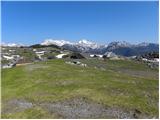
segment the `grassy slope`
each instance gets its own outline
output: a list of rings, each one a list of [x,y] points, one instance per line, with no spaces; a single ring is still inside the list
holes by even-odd
[[[102,62],[107,69],[104,71],[98,69],[94,69],[93,65],[97,65],[101,62],[97,60],[93,60],[85,61],[84,62],[88,63],[90,67],[85,68],[77,66],[65,64],[64,60],[54,60],[46,63],[37,63],[33,65],[22,66],[16,67],[12,69],[6,69],[2,70],[2,102],[4,102],[13,99],[24,99],[34,103],[47,102],[52,102],[74,97],[79,96],[84,96],[108,106],[117,106],[122,107],[126,109],[137,109],[152,116],[158,116],[158,81],[156,78],[136,77],[131,77],[130,75],[119,73],[112,69],[119,68],[126,68],[132,70],[139,70],[150,71],[154,73],[159,72],[155,70],[151,70],[144,65],[135,63],[131,61],[110,61]],[[49,118],[52,116],[41,108],[31,108],[25,111],[14,114],[6,115],[2,115],[2,117],[17,118],[31,118],[33,112],[37,118]],[[2,106],[3,109],[3,103]],[[54,118],[54,116],[51,117]]]

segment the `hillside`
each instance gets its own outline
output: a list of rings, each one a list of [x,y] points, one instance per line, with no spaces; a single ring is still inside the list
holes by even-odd
[[[44,62],[40,62],[34,63],[27,65],[18,66],[10,69],[2,69],[2,118],[47,118],[116,118],[158,118],[158,70],[154,69],[151,69],[147,66],[145,64],[130,60],[108,60],[104,61],[96,59],[82,59],[78,61],[87,65],[86,67],[79,66],[66,63],[66,61],[74,61],[76,60],[64,59],[59,59],[55,60],[51,60]]]

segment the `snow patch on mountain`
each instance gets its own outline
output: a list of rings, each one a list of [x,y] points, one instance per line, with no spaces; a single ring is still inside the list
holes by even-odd
[[[141,44],[140,42],[137,46],[141,47],[145,47],[149,45],[151,43],[143,42]]]
[[[83,39],[81,40],[76,44],[84,47],[88,47],[94,49],[98,48],[100,46],[98,44],[91,42],[85,39]]]
[[[116,42],[111,42],[108,46],[107,48],[110,50],[116,49],[122,47],[129,47],[133,46],[129,43],[125,41],[120,41],[122,42],[118,41]]]
[[[11,43],[7,43],[1,42],[1,46],[12,47],[20,47],[25,45],[22,44]]]
[[[51,39],[47,39],[45,40],[40,44],[43,45],[52,45],[53,44],[58,46],[62,46],[66,44],[74,44],[68,41],[62,40],[55,40]]]
[[[85,39],[83,39],[76,43],[74,43],[64,40],[57,40],[51,39],[47,39],[45,40],[40,44],[43,45],[52,45],[53,44],[58,46],[69,45],[74,46],[85,49],[86,48],[88,48],[95,49],[100,47],[101,46],[93,42],[91,42]]]

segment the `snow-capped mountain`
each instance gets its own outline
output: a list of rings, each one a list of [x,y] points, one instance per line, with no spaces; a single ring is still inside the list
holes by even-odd
[[[148,43],[144,42],[139,44],[131,44],[127,42],[123,41],[120,41],[112,42],[107,45],[100,45],[96,43],[89,41],[85,39],[83,39],[75,43],[69,42],[71,41],[62,40],[46,39],[40,44],[43,45],[56,45],[58,47],[68,50],[76,52],[90,53],[95,54],[105,54],[107,52],[112,52],[118,55],[127,56],[131,56],[143,54],[149,52],[155,51],[155,52],[159,51],[159,45],[154,43]],[[7,44],[5,43],[1,43],[1,46],[18,47],[23,46],[25,45],[12,43]]]
[[[139,46],[144,46],[144,47],[149,45],[150,43],[143,42],[136,45],[138,46],[141,47]]]
[[[116,41],[118,42],[112,42],[109,44],[108,44],[107,48],[108,50],[112,50],[123,47],[130,47],[134,46],[129,43],[125,41],[119,42],[121,41]]]
[[[154,43],[143,43],[145,42],[138,44],[130,44],[126,42],[122,41],[124,42],[113,42],[109,44],[106,50],[107,51],[113,52],[118,55],[127,56],[131,56],[140,55],[148,52],[157,51],[155,52],[159,51],[159,45]]]
[[[83,47],[88,47],[94,49],[99,47],[99,45],[97,44],[84,39],[80,40],[78,43],[74,43],[64,40],[59,40],[48,39],[44,40],[41,44],[42,45],[52,45],[53,44],[58,46],[62,46],[67,44],[68,45],[74,45],[80,47],[80,46]]]
[[[74,51],[86,52],[91,50],[93,49],[97,49],[101,47],[103,47],[93,42],[89,41],[85,39],[83,39],[76,43],[74,43],[64,40],[59,40],[47,39],[45,40],[40,44],[43,45],[53,45],[53,44],[64,48],[67,49]]]
[[[47,39],[45,40],[40,44],[43,45],[52,45],[53,44],[58,46],[62,46],[66,44],[74,44],[68,41],[62,40],[55,40],[51,39]]]
[[[100,45],[96,43],[89,41],[85,39],[83,39],[75,43],[69,41],[63,40],[62,40],[47,39],[43,41],[40,45],[46,45],[46,46],[50,45],[54,45],[60,48],[76,52],[90,53],[95,54],[105,54],[107,52],[112,52],[118,55],[127,56],[131,56],[144,54],[145,53],[154,51],[155,52],[159,51],[159,44],[153,43],[147,43],[145,42],[137,44],[131,44],[127,42],[123,41],[120,41],[112,42],[107,45]],[[18,47],[25,46],[21,44],[9,43],[7,44],[3,42],[1,42],[1,46]],[[35,45],[30,46],[31,47]]]
[[[98,45],[98,44],[91,42],[85,39],[80,40],[77,44],[77,45],[85,47],[89,47],[90,48],[95,49],[101,46]]]
[[[135,44],[131,44],[127,42],[123,41],[120,41],[112,42],[107,45],[99,45],[93,42],[89,41],[85,39],[83,39],[76,43],[72,43],[68,41],[62,40],[57,40],[47,39],[49,40],[45,40],[41,45],[49,45],[54,44],[63,48],[66,49],[77,52],[83,52],[99,54],[105,54],[107,52],[112,52],[118,55],[129,56],[136,55],[151,51],[158,51],[159,47],[158,44],[146,43]]]
[[[89,41],[85,39],[83,39],[77,42],[78,43],[70,44],[66,44],[62,46],[63,48],[78,52],[84,52],[97,53],[101,53],[102,49],[107,47],[105,46],[107,45],[99,45],[93,42]]]
[[[22,44],[10,43],[6,43],[2,42],[1,45],[1,46],[12,47],[20,47],[25,45]]]

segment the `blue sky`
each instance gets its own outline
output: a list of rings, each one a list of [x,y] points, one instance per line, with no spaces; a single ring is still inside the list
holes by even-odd
[[[1,10],[2,22],[2,41],[6,43],[14,43],[33,44],[42,42],[45,39],[51,38],[54,39],[62,39],[67,40],[72,42],[76,42],[82,39],[86,39],[100,44],[107,44],[113,41],[126,41],[132,43],[149,42],[158,43],[158,2],[150,1],[142,2],[108,2],[110,1],[102,2],[61,2],[35,2],[31,1],[25,2],[6,2],[2,2]]]

